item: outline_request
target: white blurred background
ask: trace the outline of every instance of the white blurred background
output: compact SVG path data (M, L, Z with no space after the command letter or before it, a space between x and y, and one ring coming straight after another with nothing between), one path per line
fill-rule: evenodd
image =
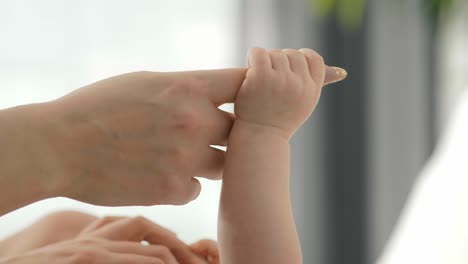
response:
M193 1L187 0L157 1L150 0L126 1L119 0L97 1L92 0L76 1L48 0L40 1L17 0L0 2L0 108L51 100L66 94L80 87L107 77L123 73L142 70L159 71L174 71L234 67L238 61L236 23L238 16L237 0L215 0ZM217 213L220 188L220 183L202 180L203 190L199 199L182 208L169 206L114 208L97 207L62 198L50 199L36 203L1 217L0 222L0 239L21 229L46 214L60 210L78 210L97 215L142 215L166 227L176 231L181 238L188 242L207 237L216 239Z

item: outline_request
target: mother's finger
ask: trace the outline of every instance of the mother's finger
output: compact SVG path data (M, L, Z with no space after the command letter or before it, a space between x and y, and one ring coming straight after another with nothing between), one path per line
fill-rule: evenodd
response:
M164 264L176 264L177 260L171 252L169 248L161 245L151 245L145 246L138 242L118 241L113 241L104 245L104 247L109 251L117 253L138 255L143 256L151 257L163 260Z
M218 245L216 241L210 240L204 239L206 240L201 240L195 243L190 245L191 250L197 254L204 257L205 259L209 261L209 263L213 263L218 264L219 262L219 252Z
M209 146L205 146L207 147L202 151L201 151L197 157L198 159L197 163L198 167L195 172L197 176L213 180L218 180L222 178L223 171L225 158L225 151L221 150Z
M153 222L143 217L136 217L132 218L128 218L116 221L105 226L91 233L94 236L106 239L118 241L132 241L139 242L144 240L151 244L157 244L167 246L179 262L184 263L199 263L199 258L193 253L187 245L176 237L172 232Z
M231 68L229 69L207 70L184 72L183 73L185 76L199 80L204 84L202 88L205 94L214 104L218 106L226 103L230 103L234 102L238 91L244 81L247 70L246 68Z
M107 216L98 219L92 222L82 230L80 234L88 233L98 229L108 224L116 221L119 220L127 218L128 217L126 217Z
M100 260L102 261L97 260L93 263L101 263L120 264L136 263L143 264L167 264L162 260L157 258L144 256L133 254L111 253L105 258L107 259L103 260ZM169 263L172 264L174 263Z
M194 243L189 246L194 252L199 253L205 255L219 255L218 245L216 241L211 240L207 239L203 239Z
M139 216L138 217L128 218L124 218L110 223L90 233L92 235L101 238L118 241L135 241L139 242L145 240L146 236L151 238L150 243L165 244L161 242L169 242L173 244L179 241L174 234L174 233L151 221L143 217Z
M209 144L212 145L226 146L235 118L235 115L229 112L224 111L214 107L207 114L209 124L207 127L210 129L209 134Z

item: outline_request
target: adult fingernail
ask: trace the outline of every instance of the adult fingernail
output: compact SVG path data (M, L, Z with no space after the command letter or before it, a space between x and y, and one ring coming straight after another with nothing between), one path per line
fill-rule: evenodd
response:
M344 69L339 67L331 66L327 66L326 69L326 74L324 84L325 85L338 82L341 81L347 77L347 71Z

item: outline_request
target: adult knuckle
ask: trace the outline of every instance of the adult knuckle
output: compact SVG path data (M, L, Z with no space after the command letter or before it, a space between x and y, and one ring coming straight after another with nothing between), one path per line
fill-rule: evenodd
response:
M195 111L184 110L175 114L174 121L175 119L175 129L179 131L192 133L198 131L202 126L202 120L197 114Z
M166 257L171 256L172 256L172 253L168 247L164 246L160 245L162 246L158 246L158 250L161 255Z
M99 224L104 225L108 224L114 221L115 221L115 217L107 216L105 216L103 217L98 220Z
M172 163L177 165L178 167L176 168L181 168L184 162L187 162L187 158L189 158L190 153L189 155L190 150L186 147L179 145L175 145L177 146L174 146L170 149L168 154L170 157Z
M84 214L76 211L59 211L61 212L57 212L51 213L45 216L44 219L45 220L56 223L60 223L61 222L63 223L64 220L76 217L83 215Z
M173 188L174 191L171 192L169 198L171 204L176 205L183 205L187 203L191 200L192 193L189 192L186 183L179 181Z
M188 195L180 195L180 194L178 195L172 199L171 204L176 205L184 205L191 201L190 200Z
M51 228L55 230L60 230L64 229L73 230L80 229L81 226L84 226L97 219L95 216L90 215L76 211L70 211L65 211L55 212L48 215L44 217L43 222L44 226L44 230L48 230ZM63 223L74 223L70 226L64 226Z
M98 244L98 241L95 239L91 237L88 236L84 236L80 238L77 244L80 248L84 248L93 247L97 244Z
M176 203L179 198L181 194L182 190L182 184L178 176L176 175L172 175L168 177L167 177L164 182L163 184L166 191L165 194L166 198L165 200L169 203Z
M172 95L182 96L186 96L192 94L193 90L192 86L185 80L179 80L175 85L170 88L170 91Z
M94 261L98 256L99 253L97 249L89 248L79 248L81 249L77 249L73 254L71 258L72 259L71 263L76 264L90 263L94 263Z
M143 226L147 224L149 220L146 218L142 216L134 216L136 217L132 217L130 221L131 221L132 225L139 226Z
M160 176L161 182L161 188L165 188L167 184L166 183L168 180L176 175L178 168L176 168L172 166L166 166L163 168L157 168L156 173ZM171 164L175 163L173 161L174 158L173 157L169 157L167 163ZM154 187L158 187L160 186L156 186Z
M200 96L203 90L207 85L207 81L194 77L188 77L184 78L180 78L174 81L173 85L169 88L168 92L172 95L180 97L193 97Z

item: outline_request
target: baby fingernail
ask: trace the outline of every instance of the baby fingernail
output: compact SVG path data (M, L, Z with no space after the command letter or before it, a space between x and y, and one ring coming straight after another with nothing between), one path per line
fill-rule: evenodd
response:
M340 80L341 80L345 79L347 75L347 71L345 69L338 67L336 67L332 66L334 67L330 67L334 69L337 76L339 76Z
M344 69L339 67L331 66L327 66L326 70L326 74L324 83L325 85L328 84L338 82L346 78L347 76L347 71Z

